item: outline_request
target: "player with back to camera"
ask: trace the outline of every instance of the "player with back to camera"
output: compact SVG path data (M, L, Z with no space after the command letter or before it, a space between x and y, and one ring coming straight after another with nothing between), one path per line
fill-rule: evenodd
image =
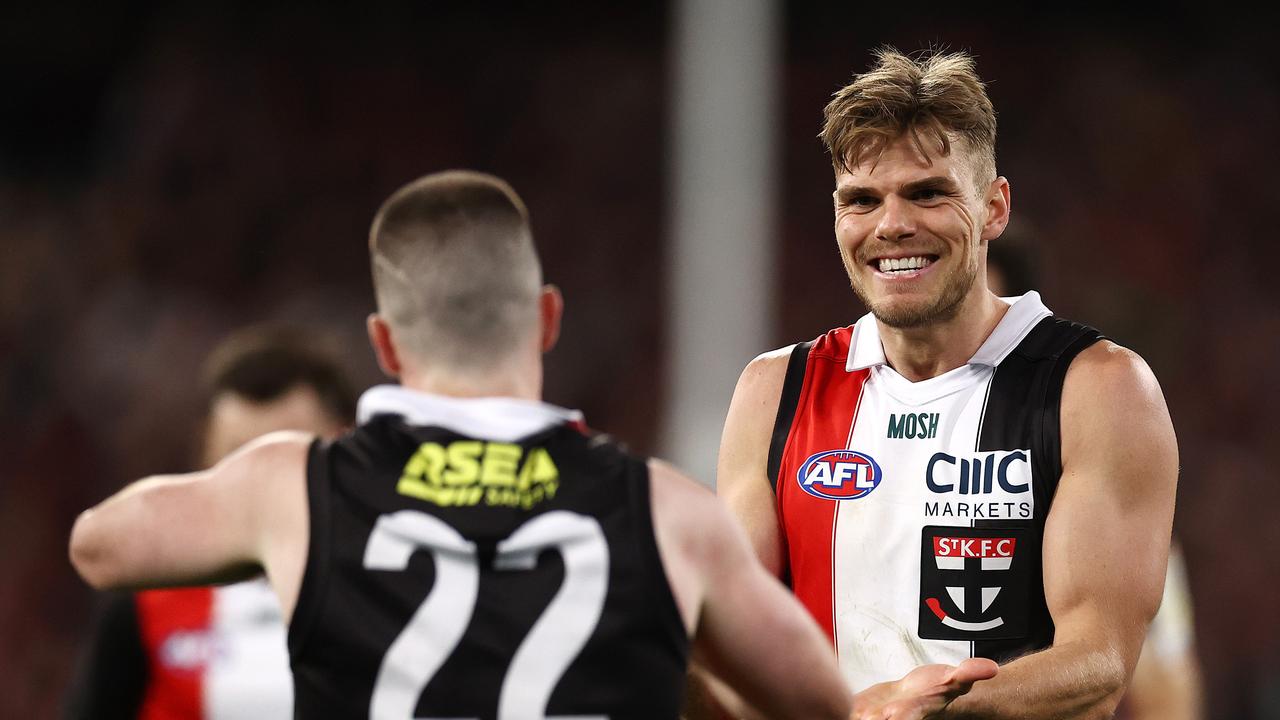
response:
M1159 605L1170 537L1177 470L1176 440L1159 384L1141 358L1085 327L1053 316L1035 291L1008 302L988 291L985 270L987 247L1003 232L1011 211L1010 184L995 168L996 114L969 56L961 53L908 56L885 48L873 67L839 90L826 108L822 134L835 170L834 225L837 246L853 290L871 312L855 324L752 360L739 380L724 429L718 473L718 491L745 526L756 553L770 571L786 579L836 648L844 677L854 689L892 680L919 665L981 656L1003 663L999 674L938 714L948 718L1108 718L1125 690L1149 621Z
M277 599L265 579L259 577L246 582L214 587L184 587L111 594L105 599L68 695L65 720L201 719L224 720L290 716L292 709L292 680L289 670L284 624ZM332 439L352 425L356 400L353 388L336 361L302 333L283 328L253 327L232 334L211 353L201 374L207 408L202 431L201 467L208 467L254 438L279 430L299 430Z
M379 312L367 324L380 365L403 385L373 387L358 402L358 429L330 444L296 432L261 438L205 473L145 479L82 514L71 533L71 560L91 585L111 587L234 579L264 568L289 622L289 647L295 682L296 718L614 718L675 718L691 643L712 671L773 718L842 718L852 702L817 627L753 558L736 525L712 495L665 464L633 458L606 438L586 431L580 414L541 402L542 355L556 340L563 302L554 287L543 286L523 204L507 184L490 176L456 171L424 177L393 194L375 217L369 243ZM925 667L895 686L894 718L920 718L997 671L993 663L974 660L957 667Z

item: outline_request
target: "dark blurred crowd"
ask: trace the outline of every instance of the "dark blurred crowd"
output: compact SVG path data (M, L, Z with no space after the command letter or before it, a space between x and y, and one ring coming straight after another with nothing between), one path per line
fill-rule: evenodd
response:
M138 475L191 468L199 403L191 378L210 348L235 327L265 319L300 326L343 348L350 369L365 385L380 381L363 338L363 318L372 308L364 242L369 219L391 189L425 172L464 165L506 176L527 200L549 280L562 286L568 306L562 343L549 360L547 396L644 451L655 451L664 382L665 186L669 71L667 12L659 8L502 3L486 12L420 2L358 12L133 6L126 11L50 6L0 23L0 78L6 88L0 125L0 642L0 717L52 717L88 620L91 596L65 563L65 538L76 513ZM1272 277L1280 253L1269 222L1280 194L1269 177L1280 151L1280 63L1268 54L1259 26L1185 22L1170 31L1132 23L1022 26L1016 20L842 25L843 4L811 3L786 11L779 267L779 346L852 321L862 312L847 289L831 235L829 166L814 135L826 98L884 41L910 50L941 41L974 51L1000 115L999 166L1014 186L1014 231L1037 251L1048 306L1142 352L1161 379L1179 435L1183 468L1175 527L1185 549L1212 717L1248 720L1280 714L1280 575L1280 439L1269 409L1280 404L1280 285Z

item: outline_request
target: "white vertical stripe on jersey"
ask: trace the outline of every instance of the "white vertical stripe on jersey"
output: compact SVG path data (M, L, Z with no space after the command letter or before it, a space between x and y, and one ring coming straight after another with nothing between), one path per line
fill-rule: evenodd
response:
M205 716L211 720L255 720L263 718L291 718L293 713L293 690L286 639L286 630L276 596L264 578L214 589L211 634L214 649L204 676L203 697Z
M975 445L988 386L995 369L986 365L967 365L926 381L911 383L885 364L871 368L862 392L859 413L848 448L872 456L884 473L879 485L864 497L840 502L832 555L850 565L835 574L834 583L837 645L841 668L852 688L863 688L878 682L897 679L918 665L937 662L956 663L971 656L969 641L926 640L918 638L921 547L922 526L933 524L955 524L954 519L925 518L925 504L934 500L925 484L925 472L931 455L940 451L967 456ZM890 414L939 413L938 433L932 438L887 438Z

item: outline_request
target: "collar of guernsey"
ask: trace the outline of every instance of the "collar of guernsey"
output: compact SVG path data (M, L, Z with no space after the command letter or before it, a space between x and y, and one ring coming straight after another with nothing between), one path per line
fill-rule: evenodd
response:
M458 398L425 393L394 385L378 385L364 392L359 399L357 410L358 423L362 425L379 415L398 415L411 425L441 427L464 435L504 442L514 442L556 425L583 420L583 413L542 402L504 397Z
M1031 327L1052 313L1042 302L1038 292L1030 291L1020 297L1000 299L1011 306L987 339L969 360L968 365L997 366L1017 345L1025 336ZM854 327L851 343L852 348L846 363L846 372L852 372L887 363L879 332L878 321L869 313L858 320Z

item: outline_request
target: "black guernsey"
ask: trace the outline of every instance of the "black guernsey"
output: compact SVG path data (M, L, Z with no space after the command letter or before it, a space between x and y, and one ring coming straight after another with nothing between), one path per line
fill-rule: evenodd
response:
M390 386L371 389L361 400L361 426L340 440L311 446L307 474L311 524L309 556L289 634L296 718L539 720L543 718L677 718L689 643L660 560L653 529L647 465L602 436L590 434L572 414L549 405L513 400L459 400L429 396Z

